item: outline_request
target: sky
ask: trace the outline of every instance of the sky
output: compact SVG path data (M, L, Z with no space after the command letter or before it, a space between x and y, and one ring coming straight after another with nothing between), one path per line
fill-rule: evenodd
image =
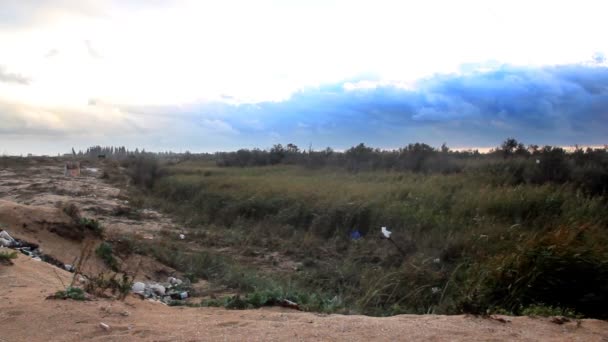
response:
M178 151L208 152L294 143L302 147L344 149L362 142L379 148L399 148L415 141L461 148L498 146L507 136L538 145L600 145L608 143L608 40L607 1L554 1L451 1L229 0L221 1L183 0L1 0L0 5L0 154L57 154L94 145L118 145L155 151Z

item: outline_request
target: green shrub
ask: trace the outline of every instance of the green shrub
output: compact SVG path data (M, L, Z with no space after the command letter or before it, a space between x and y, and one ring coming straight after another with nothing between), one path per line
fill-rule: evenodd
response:
M108 267L113 271L117 272L119 269L118 260L114 257L112 244L106 242L102 242L98 247L95 252L97 256L101 258Z
M468 293L463 297L467 299L462 309L466 311L485 311L495 307L519 314L526 308L542 303L549 307L560 308L569 308L589 317L606 317L605 309L608 304L608 256L605 251L605 245L608 241L602 228L586 226L578 227L563 227L550 231L537 234L522 241L513 251L509 251L483 261L478 261L476 265L470 269L468 284Z
M133 283L133 279L126 274L122 273L115 273L111 275L103 272L95 276L89 277L88 281L85 286L86 293L87 292L97 296L106 296L108 291L113 295L119 296L117 297L122 300L130 293Z
M0 251L0 263L11 265L13 264L12 260L17 258L17 253L13 251Z
M573 318L581 318L583 316L570 309L564 309L557 307L550 306L542 304L534 304L521 309L521 314L527 316L540 316L544 317L559 316L563 316Z
M508 152L479 156L472 155L441 167L431 164L446 156L429 154L428 147L414 145L404 150L400 168L414 172L381 171L384 157L396 157L362 147L354 149L344 167L302 168L290 164L261 167L217 168L205 162L190 161L169 166L140 195L141 202L173 214L192 230L187 240L197 242L196 252L174 239L158 242L142 251L181 271L192 281L202 278L238 291L240 297L209 300L203 304L237 307L260 307L281 298L293 300L307 310L330 311L379 315L434 312L442 314L504 312L518 314L539 303L554 308L567 308L590 317L603 317L602 307L606 307L607 257L604 246L608 243L607 232L599 228L608 225L608 208L603 188L605 151L594 154L585 153L580 162L573 156L549 149L541 151L540 166L531 155L518 145ZM393 231L392 242L378 238L381 225ZM356 241L349 236L356 229L363 236Z
M102 226L98 220L85 218L83 217L84 218L80 218L79 223L82 227L91 231L95 236L99 237L103 237L104 231L104 230Z
M82 301L86 299L85 293L83 289L73 287L69 287L65 290L56 292L54 296L53 297L57 299L70 299Z

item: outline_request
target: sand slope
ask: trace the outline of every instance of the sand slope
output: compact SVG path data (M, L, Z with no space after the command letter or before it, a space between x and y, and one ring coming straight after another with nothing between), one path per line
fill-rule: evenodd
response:
M559 325L545 318L506 317L510 322L504 323L491 319L468 316L406 315L384 318L360 316L320 315L273 308L269 309L237 311L209 308L169 307L161 304L130 297L124 302L105 300L82 302L67 300L45 300L46 296L62 288L62 283L69 283L71 274L48 264L34 260L20 255L13 266L0 266L0 341L173 341L368 341L372 340L393 341L514 341L608 341L608 322L596 320L582 320L579 326L575 321ZM99 326L100 321L106 323L112 327L108 332Z

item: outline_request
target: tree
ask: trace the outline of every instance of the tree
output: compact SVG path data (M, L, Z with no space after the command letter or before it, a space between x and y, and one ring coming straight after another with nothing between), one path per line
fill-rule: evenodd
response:
M507 138L502 144L500 148L499 149L503 152L503 156L506 157L513 155L513 154L515 150L518 146L519 144L516 139L512 138Z

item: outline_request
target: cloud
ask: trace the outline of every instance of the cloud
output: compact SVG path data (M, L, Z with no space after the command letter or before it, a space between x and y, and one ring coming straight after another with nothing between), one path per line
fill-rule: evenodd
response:
M60 50L52 48L54 49L50 49L45 55L46 58L52 58L58 55Z
M29 78L19 74L10 72L6 70L3 66L0 65L0 82L13 83L17 84L26 85L30 83L30 82Z
M201 128L217 133L239 134L239 132L236 130L229 124L224 121L217 119L203 119L199 124Z
M68 0L3 0L2 5L2 11L0 11L0 28L19 28L34 24L44 23L43 24L59 21L69 15L74 16L92 16L101 15L104 8L100 4L100 2L93 0L80 0L76 2Z
M269 147L278 142L292 142L302 146L345 148L361 142L382 148L394 148L418 141L438 146L444 142L453 147L494 147L507 137L514 137L527 143L565 145L605 144L608 127L608 67L594 64L572 64L559 66L523 67L507 65L480 68L468 67L461 73L435 75L404 86L402 82L373 79L350 80L300 90L286 100L244 104L234 102L229 96L217 101L175 106L119 106L93 97L83 108L48 108L0 105L0 140L6 140L6 136L20 134L79 137L87 141L94 140L90 133L115 143L128 140L148 150L180 150L203 151L232 150L245 147ZM360 84L365 86L349 87L345 84Z
M203 117L220 114L223 119L242 133L240 142L257 141L261 144L268 144L270 140L263 140L271 131L297 142L307 144L311 141L340 148L362 141L384 147L396 147L415 141L439 144L446 142L458 146L494 146L506 137L513 136L531 143L544 144L596 144L606 143L605 133L608 129L608 68L596 65L573 64L560 66L524 67L506 65L478 68L469 65L463 73L435 75L405 87L402 82L363 79L305 89L294 94L287 101L235 105L227 103L203 104L190 111ZM251 122L260 123L253 128Z
M94 48L92 43L88 40L85 40L84 42L88 53L90 57L98 59L98 58L102 58L102 55Z

